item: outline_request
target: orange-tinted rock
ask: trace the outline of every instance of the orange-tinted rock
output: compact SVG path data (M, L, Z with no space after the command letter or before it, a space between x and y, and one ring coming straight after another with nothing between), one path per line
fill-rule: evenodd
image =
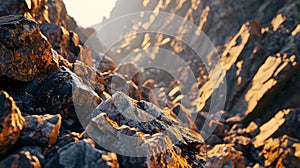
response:
M96 66L97 64L96 68L101 72L114 71L117 67L112 59L106 56L102 56L99 60L95 60L97 61L96 64L97 62Z
M20 135L20 133L23 129L25 124L25 121L21 114L20 110L19 109L16 105L12 97L11 97L4 91L0 91L0 158L3 158L18 139Z
M25 147L18 151L10 155L0 162L0 167L21 167L36 168L40 168L42 167L42 163L44 159L44 156L42 155L42 151L40 148L33 146L29 147Z
M300 111L297 109L287 109L285 110L279 111L275 116L258 128L258 133L253 140L253 143L255 147L260 147L262 146L267 142L265 141L271 137L273 137L287 135L296 138L300 139L300 134L298 129L300 125L298 118L300 117Z
M0 76L6 76L15 80L24 81L26 82L31 81L38 75L47 73L52 70L58 68L58 58L54 55L50 44L47 40L41 33L37 23L34 21L22 16L4 16L0 18L0 37L1 41L0 46Z
M38 145L42 147L42 148L46 148L52 145L56 140L59 134L60 129L61 125L61 116L59 115L47 115L41 116L34 115L30 116L26 116L25 118L26 124L24 129L21 133L20 138L20 142L25 145Z
M262 150L259 155L264 158L264 166L267 167L276 167L280 168L289 167L299 167L300 163L300 154L299 156L300 148L300 143L298 139L295 139L285 135L278 138L271 138L266 141Z
M239 151L235 149L233 144L220 144L215 146L210 150L208 151L207 156L208 158L206 166L209 167L213 168L226 167L234 167L241 168L246 167L247 163L241 151Z

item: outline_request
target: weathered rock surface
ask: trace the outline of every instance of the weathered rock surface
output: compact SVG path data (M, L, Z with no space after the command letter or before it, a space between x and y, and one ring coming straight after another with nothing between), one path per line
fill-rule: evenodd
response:
M85 63L90 66L92 66L92 53L88 47L83 45L79 38L77 34L74 32L66 30L64 27L53 24L45 23L41 23L40 26L41 32L45 35L52 46L53 49L55 50L71 63L73 63L77 60L83 61Z
M215 167L213 168L222 167L240 167L238 168L246 167L246 162L242 152L235 149L233 144L223 144L221 145L217 145L212 148L207 154L208 160L206 166L207 167Z
M84 84L80 78L68 69L65 67L61 67L55 71L48 76L43 82L39 90L37 95L41 95L40 96L37 101L39 106L44 108L48 113L53 114L59 114L65 119L70 119L77 120L77 116L82 114L84 118L84 112L87 112L95 108L102 101L99 97L89 86ZM80 116L78 116L78 118L83 118ZM77 110L77 115L76 114Z
M23 16L4 16L0 18L0 37L1 41L0 45L0 53L1 57L0 62L0 77L5 76L17 80L26 82L31 81L39 75L44 74L58 67L58 58L54 55L50 44L45 37L40 31L38 25L35 21L29 19Z
M92 143L88 140L83 140L77 142L66 145L60 149L59 149L58 153L53 156L45 165L46 168L49 167L75 167L92 168L103 167L107 168L111 167L114 168L118 168L119 166L116 154L99 150L95 149L93 143Z
M20 167L37 168L41 168L42 166L42 162L44 158L42 154L42 150L40 148L36 147L24 147L24 148L8 156L3 160L0 163L0 167Z
M19 109L16 105L12 97L9 96L7 92L3 91L0 91L0 124L1 122L0 129L0 158L3 158L18 139L20 135L20 133L23 129L25 124L25 121Z
M150 166L159 167L163 167L169 164L168 166L197 167L203 167L205 162L205 153L201 150L203 146L203 138L197 133L192 131L176 122L174 118L170 116L170 112L161 110L154 105L144 101L137 101L128 97L124 93L118 92L109 99L99 105L91 115L91 121L87 128L87 133L99 143L110 150L129 156L137 155L146 158L145 160L141 158L121 162L121 166L132 165L139 165L143 167Z
M59 134L59 132L61 125L61 116L59 115L47 115L49 114L42 116L38 116L34 115L25 117L26 124L23 131L21 133L19 141L23 144L26 145L38 145L43 148L46 148L52 145L56 140Z

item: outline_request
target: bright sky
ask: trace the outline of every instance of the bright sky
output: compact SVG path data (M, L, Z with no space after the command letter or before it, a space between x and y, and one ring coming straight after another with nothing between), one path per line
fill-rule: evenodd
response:
M68 13L70 16L74 17L77 22L80 26L87 27L98 23L102 21L103 17L109 17L110 12L115 5L116 0L64 0Z

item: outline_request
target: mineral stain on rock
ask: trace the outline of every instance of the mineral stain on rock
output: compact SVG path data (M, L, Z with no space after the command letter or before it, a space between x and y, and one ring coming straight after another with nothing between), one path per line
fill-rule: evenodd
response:
M0 91L0 111L1 116L0 121L1 121L0 130L0 143L1 141L0 148L0 157L2 158L6 155L9 150L15 143L18 140L19 136L25 125L25 121L19 109L16 105L12 97L9 96L7 92L3 91Z
M15 80L27 82L31 81L39 75L46 73L58 67L58 60L53 53L53 49L52 49L50 44L45 37L40 31L38 25L35 21L29 19L23 16L15 16L12 15L8 16L4 16L0 18L0 27L1 51L0 70L1 76L6 76Z

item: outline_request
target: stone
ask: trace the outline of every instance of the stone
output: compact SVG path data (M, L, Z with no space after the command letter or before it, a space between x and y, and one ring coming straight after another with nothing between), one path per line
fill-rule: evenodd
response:
M265 141L273 136L281 136L286 135L300 139L300 134L298 130L300 124L298 120L299 116L300 118L300 113L299 109L287 109L285 110L279 111L274 117L267 122L262 125L258 128L258 133L255 137L254 136L253 143L255 147L260 147L262 146L267 142Z
M290 137L286 135L281 136L283 137L275 138L271 138L266 141L262 150L259 155L264 158L264 166L267 167L299 167L300 163L300 154L299 156L300 148L300 144L298 140Z
M123 92L130 96L132 98L137 100L141 100L142 98L142 94L140 90L136 84L132 81L127 81L124 76L116 73L115 74L111 74L109 75L104 77L104 81L105 91L110 94L112 95L117 92Z
M7 92L3 91L0 91L0 143L0 158L3 158L8 152L18 139L20 135L20 133L23 129L25 125L25 121L19 109L16 105L12 97L9 96Z
M10 1L5 1L1 2L0 11L0 16L13 15L23 15L24 13L29 11L31 7L31 3L30 1L22 0L21 1L17 0L12 0Z
M184 126L179 124L170 114L171 112L166 109L162 110L150 103L145 101L137 101L130 98L121 92L117 92L109 99L101 103L90 116L91 121L87 127L87 133L100 145L104 145L103 148L114 151L120 154L123 160L128 160L128 157L123 158L122 153L133 159L129 162L121 162L121 166L130 165L139 165L143 167L147 165L157 166L161 166L169 164L169 166L177 166L182 162L183 167L188 165L200 167L205 165L205 153L203 150L204 140L199 134ZM134 155L143 157L139 159L134 159Z
M116 68L115 72L125 77L127 81L133 81L138 87L140 84L140 73L135 64L131 63L124 63L126 64L122 64Z
M34 115L25 117L26 124L24 129L21 133L19 140L22 144L27 145L38 145L44 149L49 147L53 144L54 144L59 134L60 129L61 125L61 117L58 113L58 115L51 115L45 114L47 115L40 116Z
M42 154L42 150L40 148L36 147L25 147L20 150L8 156L3 160L0 163L0 167L20 167L37 168L41 168L42 166L42 162L44 158Z
M56 154L46 162L45 167L46 168L55 166L56 167L76 167L89 168L104 167L111 168L109 167L115 168L119 167L116 154L109 152L102 151L95 148L93 143L88 140L82 140L77 142L68 144L58 150L57 154Z
M233 144L219 144L215 146L210 150L208 151L207 156L208 157L206 167L218 168L225 167L237 167L239 168L246 167L247 163L241 151L239 151L235 149Z
M53 24L47 23L43 23L39 25L40 28L42 33L46 36L49 42L52 46L54 50L55 50L66 59L71 63L73 63L77 60L79 60L85 63L90 66L92 66L92 57L90 49L81 42L77 34L74 32L66 30L64 27Z
M101 101L98 95L92 90L90 86L84 84L81 78L80 78L75 74L65 67L61 67L52 73L43 81L37 94L39 96L37 100L39 106L45 108L49 114L60 114L63 119L72 119L77 121L85 117L85 115L89 115L93 110ZM84 121L81 121L83 125Z
M101 72L103 72L114 71L117 67L113 60L107 56L103 55L103 56L98 59L100 60L96 60L96 64L95 64L96 66L95 67Z
M0 18L0 58L0 77L5 76L17 80L26 82L31 81L39 75L48 73L50 71L58 67L58 58L54 55L50 44L42 33L41 33L37 23L23 16L11 16L4 16Z
M61 132L59 136L57 138L55 143L50 147L46 150L45 154L46 158L50 158L56 154L57 154L59 149L60 149L66 145L72 143L78 142L78 141L82 140L82 135L80 134L79 133L66 131L67 132Z

